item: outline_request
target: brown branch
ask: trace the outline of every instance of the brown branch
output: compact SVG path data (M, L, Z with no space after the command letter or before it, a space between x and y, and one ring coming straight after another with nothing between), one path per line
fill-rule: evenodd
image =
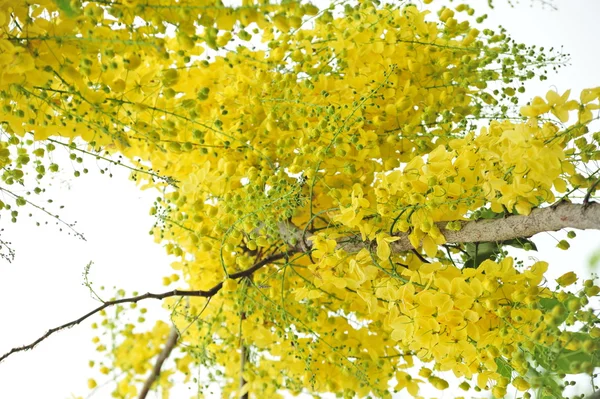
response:
M173 349L176 345L179 337L177 328L173 326L171 329L168 337L164 347L158 357L150 375L145 382L139 395L138 399L145 399L152 385L159 377L162 366L165 361L170 355Z
M30 344L14 348L0 357L0 363L11 355L15 353L32 349L53 334L57 332L77 325L91 316L111 306L124 303L136 303L139 301L147 299L162 299L175 296L190 297L211 297L217 294L223 286L223 282L220 282L208 290L174 290L156 294L154 293L148 293L132 297L128 297L105 302L101 305L77 319L56 327L49 330L43 335ZM248 269L228 275L232 279L238 279L250 276L255 272L265 266L273 262L287 257L300 251L296 247L285 252L272 255L258 262Z

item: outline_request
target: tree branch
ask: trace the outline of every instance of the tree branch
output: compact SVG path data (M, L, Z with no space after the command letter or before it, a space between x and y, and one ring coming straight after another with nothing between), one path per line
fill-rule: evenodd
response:
M11 355L15 353L32 349L53 334L57 332L77 325L91 316L103 310L108 307L124 303L136 303L139 301L147 299L163 299L169 297L178 296L211 297L217 294L223 286L223 282L220 282L208 290L179 290L177 289L157 294L149 292L145 294L132 297L128 297L105 302L101 305L77 319L56 327L49 330L43 335L30 344L14 348L0 357L0 363ZM248 269L228 275L232 279L238 279L250 276L255 272L265 266L273 262L289 256L300 251L296 247L285 252L272 255L258 262Z
M178 330L173 326L171 329L168 337L164 347L158 357L150 375L145 382L139 395L138 399L145 399L152 385L159 377L162 366L165 361L170 355L173 349L176 345L178 340Z
M530 215L514 215L506 218L481 220L468 222L462 222L462 227L460 231L450 231L445 228L445 223L437 224L449 243L490 242L501 241L524 237L530 237L538 233L556 231L566 228L584 229L600 229L600 203L590 203L587 207L583 205L564 202L554 207L539 208L533 209Z
M505 218L495 219L487 219L475 221L462 221L460 230L456 231L445 229L447 222L440 222L436 223L448 243L494 242L533 236L537 233L555 231L566 228L585 229L600 229L600 203L574 204L565 202L553 207L539 208L533 209L530 215L513 215ZM399 233L395 235L401 238L390 244L392 251L397 252L408 251L414 249L408 238L408 233ZM368 244L363 242L349 242L340 245L348 252L356 252L363 248L367 248Z
M445 228L447 222L438 222L437 225L448 243L493 242L531 236L541 232L556 231L564 228L587 229L600 229L600 203L591 202L584 205L580 204L564 203L550 207L533 209L529 216L515 215L500 219L490 219L474 221L461 221L461 231L449 230ZM208 290L174 290L157 294L151 293L105 302L100 306L75 320L49 330L42 336L30 344L15 348L0 357L0 363L13 353L30 350L54 333L75 326L95 314L108 307L123 303L136 303L141 300L150 299L162 299L174 296L212 297L221 290L224 282L220 282ZM296 253L309 252L312 246L310 242L306 243L300 238L302 231L290 224L279 226L280 232L291 247L288 251L267 257L246 270L231 274L229 278L236 279L250 276L255 272L266 265ZM408 251L414 249L408 238L408 233L401 233L396 235L401 238L391 244L392 251L397 252ZM350 252L357 252L364 248L374 249L376 244L360 241L339 243L338 247Z

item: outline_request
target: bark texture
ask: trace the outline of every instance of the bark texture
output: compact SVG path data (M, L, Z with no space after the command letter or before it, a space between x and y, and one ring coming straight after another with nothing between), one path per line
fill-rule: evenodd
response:
M515 215L504 218L473 221L461 221L461 230L455 231L446 229L447 222L437 222L438 227L446 239L446 243L458 243L495 242L519 238L530 237L538 233L557 231L565 228L580 229L600 229L600 203L590 203L586 205L569 203L565 202L553 207L539 208L533 209L529 215ZM408 251L414 249L408 238L408 233L400 233L395 235L401 238L390 244L393 252ZM367 243L361 242L345 242L342 246L346 251L354 252L366 247ZM370 248L376 248L374 243Z

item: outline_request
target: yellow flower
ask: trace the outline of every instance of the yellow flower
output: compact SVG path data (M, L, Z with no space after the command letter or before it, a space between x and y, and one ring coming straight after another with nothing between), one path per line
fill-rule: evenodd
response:
M398 392L406 388L410 395L414 397L418 396L419 388L419 383L423 383L423 380L417 379L412 378L412 376L405 372L399 371L396 375L397 384L394 389Z
M583 104L579 107L578 116L578 122L581 124L586 124L594 119L592 111L595 110L600 109L600 105L598 104L588 103L590 104L583 105Z
M412 341L414 332L414 321L408 317L403 315L396 318L391 324L391 326L393 329L391 336L393 340L398 341L403 341L404 343L408 343Z
M559 285L563 287L566 287L576 282L577 280L577 275L573 271L569 271L558 278L556 280Z
M589 103L600 97L600 87L595 87L597 88L585 89L580 93L580 101L582 105L588 104Z
M553 114L563 123L568 121L569 117L568 112L571 110L577 109L578 104L575 100L567 101L570 94L570 90L568 90L562 95L560 95L554 91L550 90L546 95L546 98Z
M535 118L542 114L546 113L551 109L550 105L545 102L540 96L536 96L530 105L522 107L520 108L521 115L532 118Z
M530 389L530 385L526 380L521 377L517 377L512 381L512 385L519 391L526 391Z
M379 233L376 238L377 244L377 255L380 260L384 261L388 259L391 253L391 249L389 243L396 241L400 239L400 237L392 237L385 233Z

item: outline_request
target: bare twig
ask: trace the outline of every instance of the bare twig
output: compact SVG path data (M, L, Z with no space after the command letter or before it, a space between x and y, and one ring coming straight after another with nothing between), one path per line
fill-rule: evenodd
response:
M58 214L53 214L47 210L43 207L36 204L36 203L32 202L27 199L22 197L15 193L3 187L0 187L0 191L4 192L16 199L21 199L25 201L29 205L35 208L51 217L56 219L58 223L62 224L72 231L75 236L84 241L87 241L82 233L81 233L74 228L75 223L69 223L59 217Z
M145 399L152 385L158 378L163 364L170 354L177 343L179 335L177 329L174 325L170 331L168 338L163 349L160 353L158 357L150 375L146 380L138 397L138 399Z
M14 348L0 357L0 363L9 356L15 353L32 349L48 337L57 332L74 326L79 324L83 321L106 308L119 304L126 303L136 303L139 301L147 299L162 299L175 296L211 297L217 294L223 286L223 282L220 282L208 290L179 290L177 289L158 294L152 293L148 293L132 297L127 297L105 302L101 305L77 319L56 327L49 330L43 335L30 344ZM287 257L300 251L294 248L282 253L272 255L258 262L248 269L228 275L232 279L238 279L250 276L255 272L265 266L273 262Z
M67 143L49 138L45 140L68 148L72 151L77 151L82 153L88 155L95 157L96 159L100 159L117 166L126 168L136 173L141 173L163 181L169 185L177 188L179 181L171 177L167 176L163 176L153 172L150 170L145 170L142 168L137 168L118 161L113 160L107 157L105 157L96 152L92 152L81 149L76 147L72 147ZM43 89L46 90L51 90L47 89Z

